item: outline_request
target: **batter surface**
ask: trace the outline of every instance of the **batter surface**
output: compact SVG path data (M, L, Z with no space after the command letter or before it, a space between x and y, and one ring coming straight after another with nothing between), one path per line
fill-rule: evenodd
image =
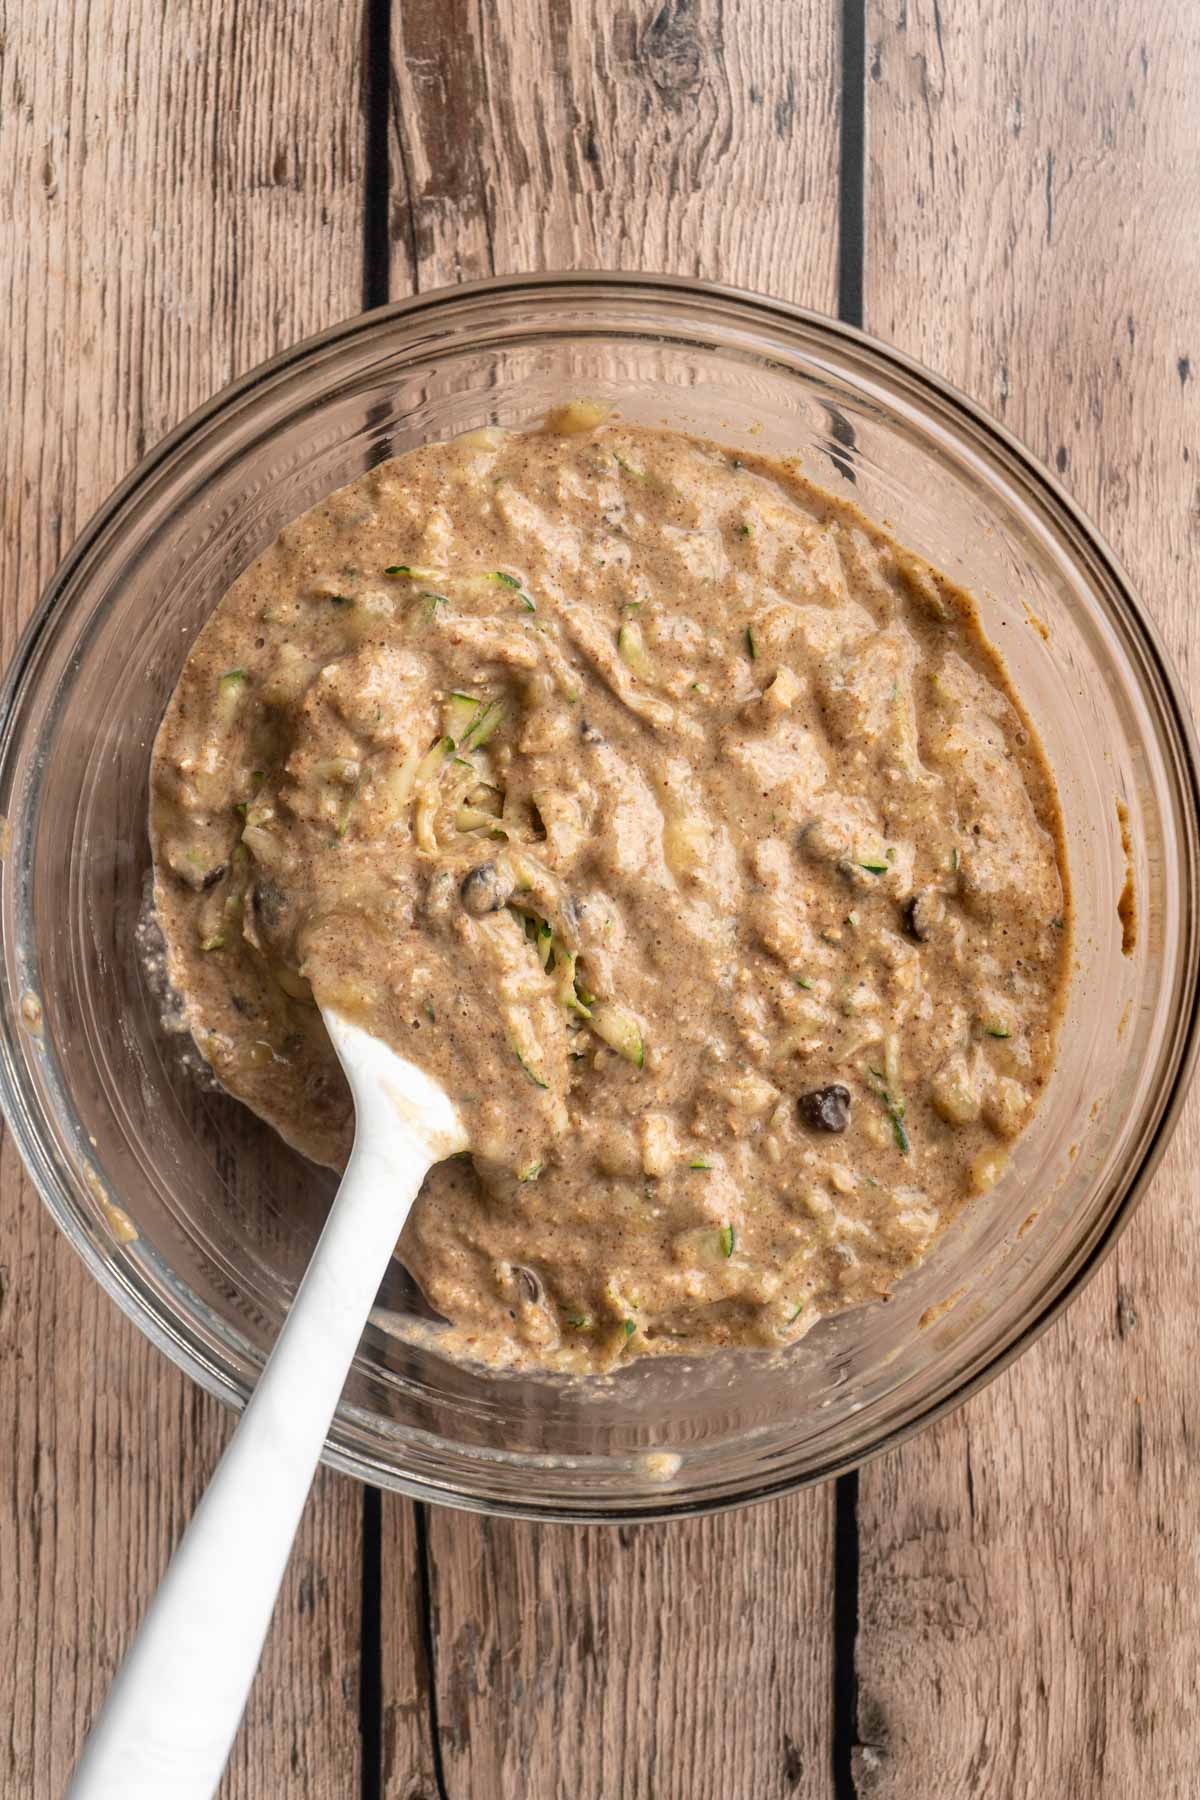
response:
M386 462L296 520L227 593L195 644L161 726L152 769L156 898L172 977L196 1043L224 1085L314 1160L340 1165L353 1137L352 1105L314 1000L352 1016L444 1081L467 1121L473 1152L430 1173L398 1250L445 1329L447 1352L486 1363L594 1371L635 1355L788 1342L826 1314L882 1295L997 1173L1048 1079L1067 967L1069 907L1056 796L1039 744L966 595L790 465L615 421L577 403L531 433L478 432Z

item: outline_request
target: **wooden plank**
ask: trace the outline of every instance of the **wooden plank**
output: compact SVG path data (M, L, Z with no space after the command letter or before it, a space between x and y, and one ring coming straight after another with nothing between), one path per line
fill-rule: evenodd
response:
M838 7L831 0L790 8L749 0L701 0L685 7L617 8L596 0L512 0L505 6L479 7L476 0L406 0L394 9L393 295L496 272L596 267L692 274L758 288L831 311L836 293Z
M0 259L3 529L0 533L0 653L6 658L43 582L83 521L143 449L236 371L359 305L362 129L358 103L359 7L345 0L320 8L164 8L147 0L32 1L0 8ZM229 1418L145 1343L102 1296L53 1230L7 1141L0 1157L0 1427L7 1471L0 1489L0 1718L0 1792L33 1796L60 1794L83 1733L228 1432ZM350 1483L322 1477L297 1544L264 1665L222 1794L338 1796L357 1790L361 1495Z
M597 266L690 273L760 288L830 311L836 295L838 13L832 0L787 9L746 0L634 9L543 0L480 8L471 0L408 0L394 10L393 294L493 271ZM436 1509L428 1514L436 1708L445 1792L454 1799L505 1792L586 1800L617 1792L683 1800L826 1796L830 1791L832 1488L728 1518L614 1531L487 1522ZM384 1691L410 1694L412 1577L403 1507L385 1496ZM425 1790L410 1758L399 1757L384 1790L394 1800Z
M429 1515L434 1559L434 1659L441 1751L449 1799L516 1793L595 1800L617 1794L669 1800L792 1800L830 1794L829 1757L831 1510L826 1492L715 1519L623 1528L543 1528L501 1521L462 1521L437 1510Z
M493 274L491 210L486 167L492 146L484 123L484 70L480 48L481 9L476 0L403 0L392 12L389 235L392 297Z
M1195 1103L1147 1202L1106 1269L1067 1316L1020 1363L968 1407L862 1475L858 1792L896 1797L1193 1792L1200 1589L1193 1453L1200 1417L1193 1376L1199 1251L1191 1220L1200 1120ZM1031 0L956 10L929 0L871 0L868 12L867 324L977 396L1056 468L1117 547L1199 694L1200 623L1186 574L1195 554L1200 262L1194 179L1200 136L1191 78L1200 48L1200 15L1183 0L1115 0L1062 22Z
M432 1736L433 1695L425 1639L428 1617L424 1523L428 1513L395 1495L382 1495L380 1644L381 1682L381 1794L394 1800L439 1800L438 1771Z

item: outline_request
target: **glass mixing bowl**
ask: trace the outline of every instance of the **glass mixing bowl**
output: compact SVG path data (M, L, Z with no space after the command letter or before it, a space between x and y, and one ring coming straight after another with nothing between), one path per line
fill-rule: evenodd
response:
M632 420L693 430L734 446L799 453L815 480L845 494L973 592L1046 744L1064 807L1076 910L1076 966L1057 1068L1038 1115L994 1192L974 1204L890 1302L825 1321L788 1353L637 1362L603 1383L485 1373L408 1346L380 1323L368 1326L326 1447L332 1466L424 1499L529 1516L610 1520L693 1511L770 1495L833 1474L901 1440L997 1372L1089 1277L1126 1222L1175 1121L1196 1048L1198 808L1195 746L1175 676L1112 554L1050 476L994 422L900 355L839 324L763 298L669 279L574 276L497 280L421 297L340 325L239 380L153 451L94 519L53 580L15 656L0 705L3 991L0 1015L0 1084L9 1125L53 1217L107 1291L148 1336L207 1389L236 1405L250 1392L308 1257L333 1185L198 1073L178 1037L165 1032L138 940L148 873L146 773L158 719L197 629L228 584L292 517L384 456L482 424L521 425L577 393L612 401ZM1119 902L1131 875L1139 913L1136 944L1125 954Z

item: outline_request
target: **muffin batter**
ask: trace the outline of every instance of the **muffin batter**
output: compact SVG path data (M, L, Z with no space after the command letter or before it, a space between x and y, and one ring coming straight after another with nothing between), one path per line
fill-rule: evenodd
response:
M339 1166L353 1137L352 1107L315 1001L354 1017L445 1083L466 1121L473 1150L430 1173L397 1251L446 1327L439 1340L453 1355L589 1372L637 1355L790 1342L823 1315L882 1295L997 1173L1048 1079L1067 966L1068 904L1056 795L1038 743L965 594L790 465L619 422L577 403L529 434L484 430L385 462L297 520L232 587L195 643L160 730L152 771L156 896L172 978L197 1045L223 1083L311 1158Z

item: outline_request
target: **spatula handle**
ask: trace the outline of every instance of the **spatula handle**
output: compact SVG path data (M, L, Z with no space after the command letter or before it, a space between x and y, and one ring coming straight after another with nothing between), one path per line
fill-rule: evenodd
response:
M411 1136L408 1162L399 1157L394 1127L382 1161L360 1121L358 1143L314 1256L256 1389L159 1587L84 1749L68 1792L73 1800L209 1800L219 1781L254 1675L295 1533L346 1375L405 1217L431 1159L426 1142Z

